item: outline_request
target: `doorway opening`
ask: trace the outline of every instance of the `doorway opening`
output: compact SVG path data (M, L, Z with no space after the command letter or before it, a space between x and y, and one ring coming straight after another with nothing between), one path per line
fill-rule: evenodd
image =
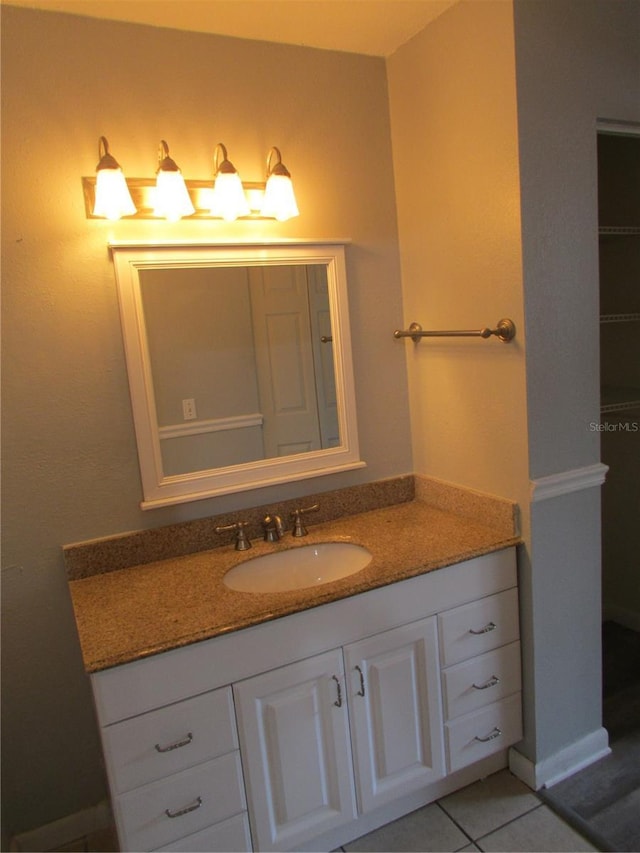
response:
M600 126L598 134L598 198L600 314L600 362L601 396L600 419L601 461L610 467L602 491L602 571L603 725L608 731L612 753L601 766L608 779L606 796L598 799L616 850L636 850L640 841L640 817L629 805L640 793L640 128L619 124Z
M612 738L623 723L621 716L625 693L635 684L640 702L640 519L640 129L617 125L600 128L598 135L598 206L599 240L601 411L600 420L601 460L610 467L602 492L603 684L605 725Z

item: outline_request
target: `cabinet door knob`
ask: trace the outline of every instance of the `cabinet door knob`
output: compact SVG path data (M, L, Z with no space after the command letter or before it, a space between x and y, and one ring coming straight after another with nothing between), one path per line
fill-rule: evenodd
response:
M175 818L179 817L196 810L201 807L202 803L202 798L198 796L196 800L192 803L182 808L172 812L168 809L165 809L165 813L167 817L171 818Z
M337 707L342 707L342 691L340 682L338 678L333 674L332 679L336 682L337 692L337 700L333 704Z
M365 690L364 675L362 670L360 666L356 665L355 668L358 671L360 680L360 690L356 691L356 695L363 697L365 696Z
M161 746L156 743L154 748L160 753L165 753L185 746L192 742L193 736L190 731L184 738L173 743L169 744L165 746Z

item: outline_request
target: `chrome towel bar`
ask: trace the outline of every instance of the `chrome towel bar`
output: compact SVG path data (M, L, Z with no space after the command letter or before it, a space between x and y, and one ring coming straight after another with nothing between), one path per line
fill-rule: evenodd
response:
M408 330L395 330L393 334L395 339L410 337L416 344L422 337L452 337L456 336L488 338L492 336L498 337L502 342L507 343L515 338L516 330L515 325L511 319L505 318L498 321L496 328L492 329L486 327L479 330L423 330L421 325L415 322L411 323Z

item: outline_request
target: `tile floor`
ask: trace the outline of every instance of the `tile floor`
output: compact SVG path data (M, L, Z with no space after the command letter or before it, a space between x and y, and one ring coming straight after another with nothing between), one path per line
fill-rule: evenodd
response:
M513 853L550 853L592 851L598 850L560 818L527 787L507 770L503 770L420 809L340 848L347 853L383 853L420 853L466 851L509 851ZM58 849L67 853L93 853L117 850L115 836L107 830Z
M348 853L362 851L368 853L396 852L409 853L416 851L423 853L452 851L504 851L532 853L594 851L598 849L576 832L550 809L526 786L505 769L383 827L346 845L342 849Z

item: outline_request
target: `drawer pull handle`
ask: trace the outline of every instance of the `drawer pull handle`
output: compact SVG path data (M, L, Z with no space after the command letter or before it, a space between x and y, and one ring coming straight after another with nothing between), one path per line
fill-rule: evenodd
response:
M484 690L491 687L495 686L500 683L500 678L494 675L484 683L479 685L474 683L472 685L473 688L477 690Z
M475 635L479 635L491 632L497 627L495 623L490 622L482 628L478 630L470 629L468 633Z
M363 671L357 664L354 668L358 671L360 680L360 690L356 691L356 695L363 697L365 696L365 687Z
M502 735L502 731L497 727L495 727L490 734L485 737L480 737L476 735L474 739L482 743L485 743L495 739Z
M186 737L180 740L165 746L160 746L159 744L155 744L155 749L160 753L165 753L185 746L192 742L193 736L190 731L186 736Z
M173 812L166 808L165 812L166 816L173 819L187 814L200 808L202 804L202 798L198 796L196 800L191 804Z
M337 700L333 704L338 708L342 707L342 691L339 679L333 674L332 679L336 681L337 693Z

